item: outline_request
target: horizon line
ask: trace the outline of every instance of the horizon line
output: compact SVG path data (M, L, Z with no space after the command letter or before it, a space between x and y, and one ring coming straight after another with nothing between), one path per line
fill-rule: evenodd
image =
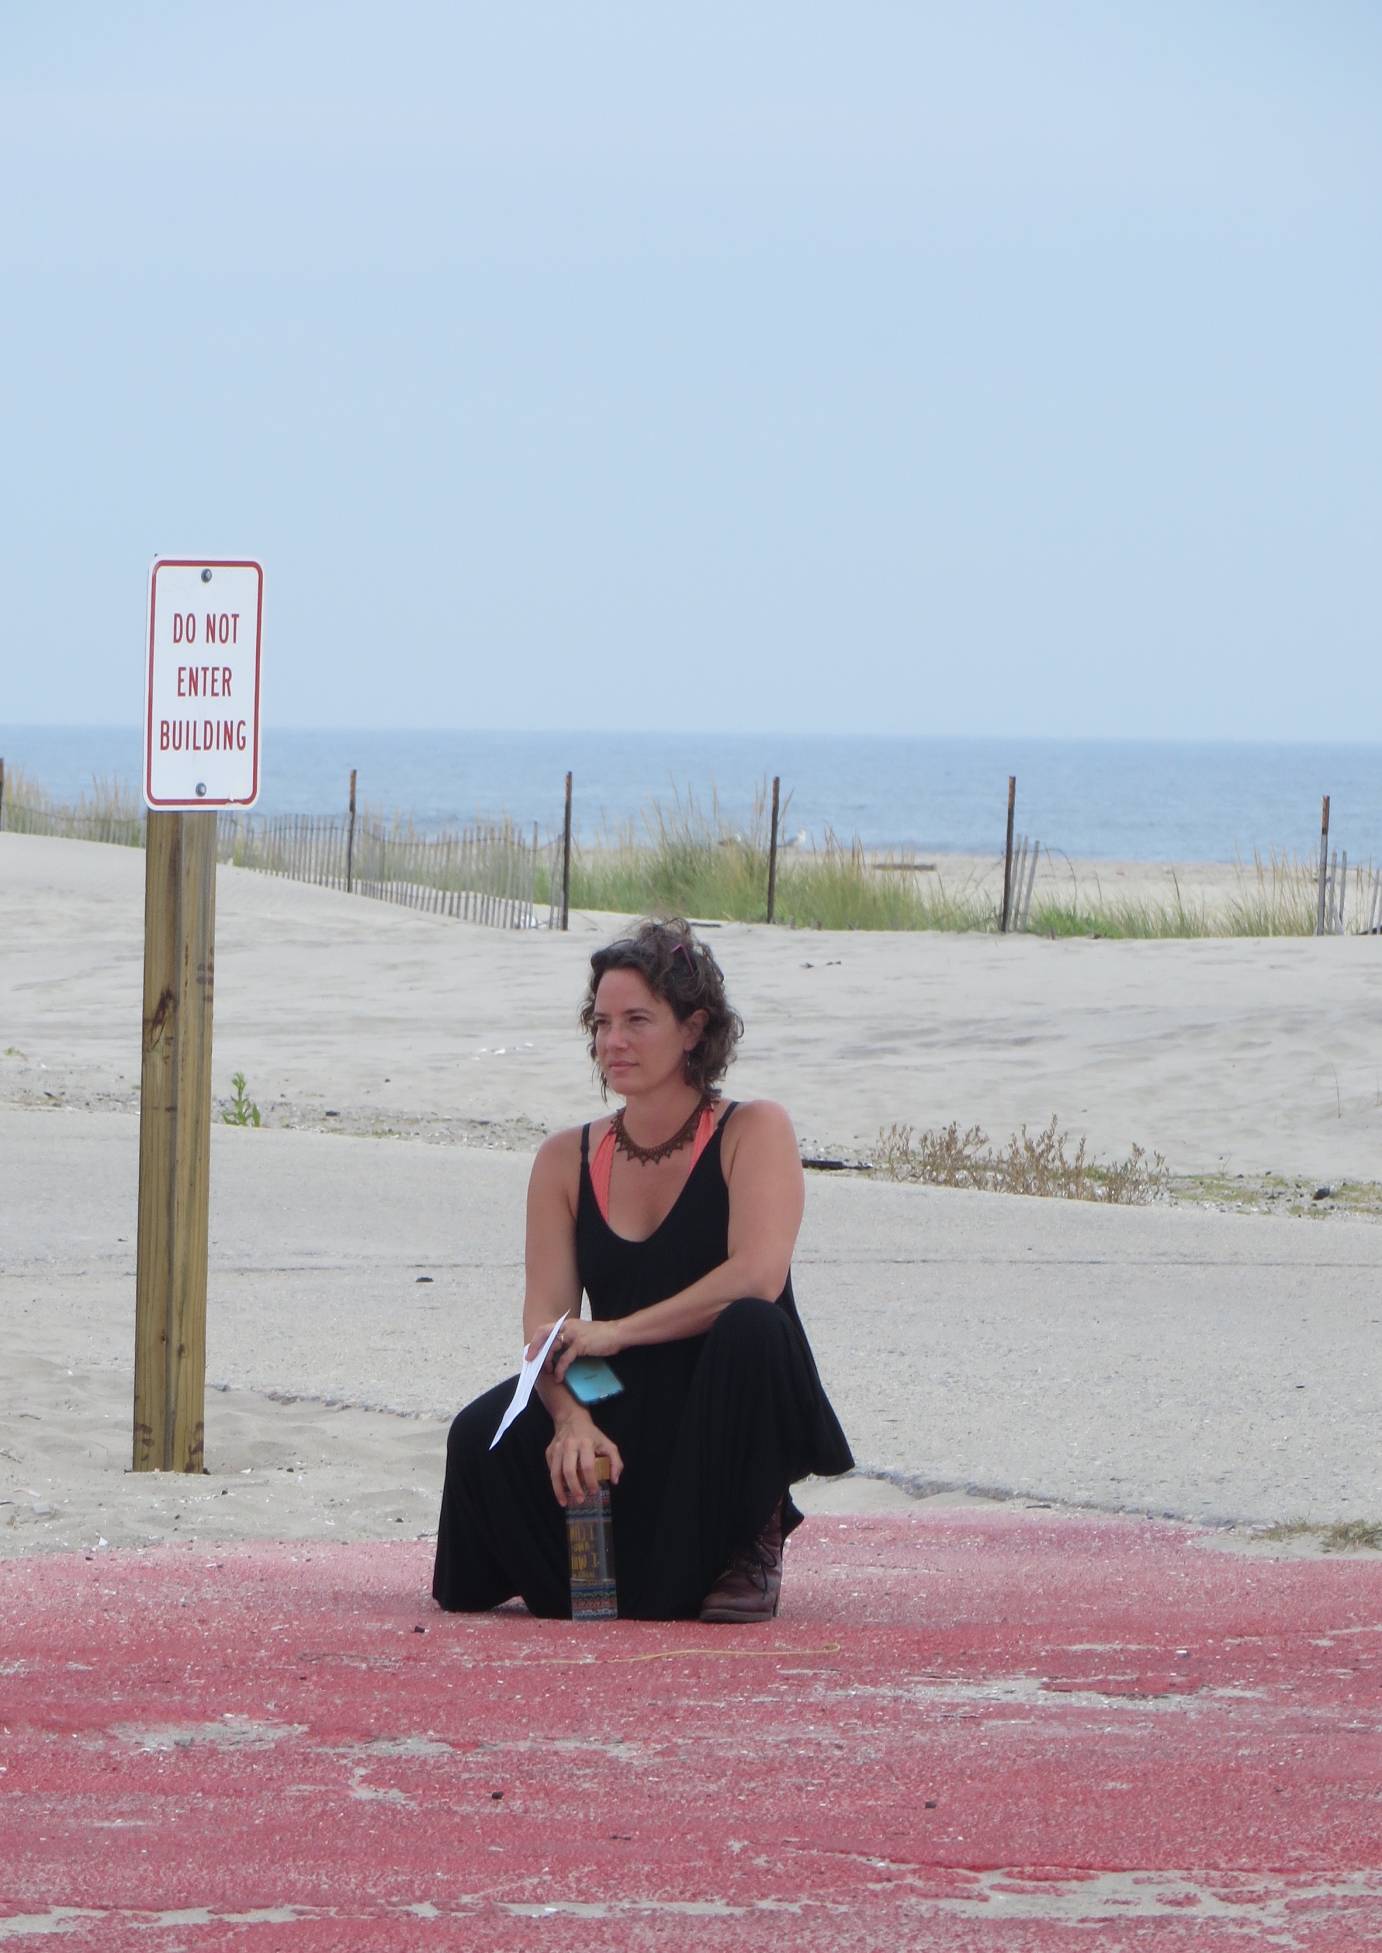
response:
M882 743L964 743L984 745L1065 745L1188 746L1382 748L1382 737L1356 738L1218 734L1176 735L1171 734L1011 732L904 732L764 729L743 730L720 727L551 727L472 725L320 725L280 723L262 728L266 738L282 733L305 733L346 737L410 736L427 738L449 734L527 738L640 738L696 740L876 741ZM121 732L142 742L143 728L139 721L0 721L0 732Z

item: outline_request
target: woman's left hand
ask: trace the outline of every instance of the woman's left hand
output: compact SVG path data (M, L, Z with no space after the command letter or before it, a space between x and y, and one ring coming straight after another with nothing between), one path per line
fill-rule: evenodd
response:
M569 1365L579 1357L608 1358L616 1354L620 1347L616 1324L608 1321L594 1321L581 1318L567 1318L559 1331L549 1358L549 1364L557 1381L563 1381Z

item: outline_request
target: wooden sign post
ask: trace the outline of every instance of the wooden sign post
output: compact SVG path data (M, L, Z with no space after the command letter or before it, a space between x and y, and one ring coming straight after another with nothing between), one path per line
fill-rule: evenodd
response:
M216 813L151 811L146 850L145 930L134 1387L133 1469L203 1471L216 839Z
M217 807L253 805L259 786L262 568L252 561L156 560L150 579L144 787L147 818L133 1426L133 1470L203 1471Z

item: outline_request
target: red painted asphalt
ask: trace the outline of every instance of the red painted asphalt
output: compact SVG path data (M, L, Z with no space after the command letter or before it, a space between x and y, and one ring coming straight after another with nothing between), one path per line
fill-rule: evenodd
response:
M944 1953L1280 1948L1335 1953L1382 1946L1382 1560L1254 1560L1205 1548L1183 1527L995 1508L809 1521L789 1550L783 1614L771 1628L537 1623L515 1608L487 1617L443 1617L425 1596L431 1556L425 1544L187 1547L0 1561L0 1944L199 1953L213 1949L553 1949L928 1948Z

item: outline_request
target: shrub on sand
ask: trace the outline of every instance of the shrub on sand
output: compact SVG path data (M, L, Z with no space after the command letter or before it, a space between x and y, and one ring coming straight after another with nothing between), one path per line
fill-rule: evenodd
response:
M1145 1204L1166 1193L1169 1176L1163 1157L1134 1146L1126 1160L1104 1163L1089 1158L1084 1137L1075 1146L1054 1117L1035 1138L1025 1125L1000 1149L993 1148L984 1130L975 1124L962 1132L956 1121L942 1129L917 1131L909 1125L895 1124L880 1133L874 1163L883 1175L895 1180L1055 1198L1079 1199L1114 1204Z

